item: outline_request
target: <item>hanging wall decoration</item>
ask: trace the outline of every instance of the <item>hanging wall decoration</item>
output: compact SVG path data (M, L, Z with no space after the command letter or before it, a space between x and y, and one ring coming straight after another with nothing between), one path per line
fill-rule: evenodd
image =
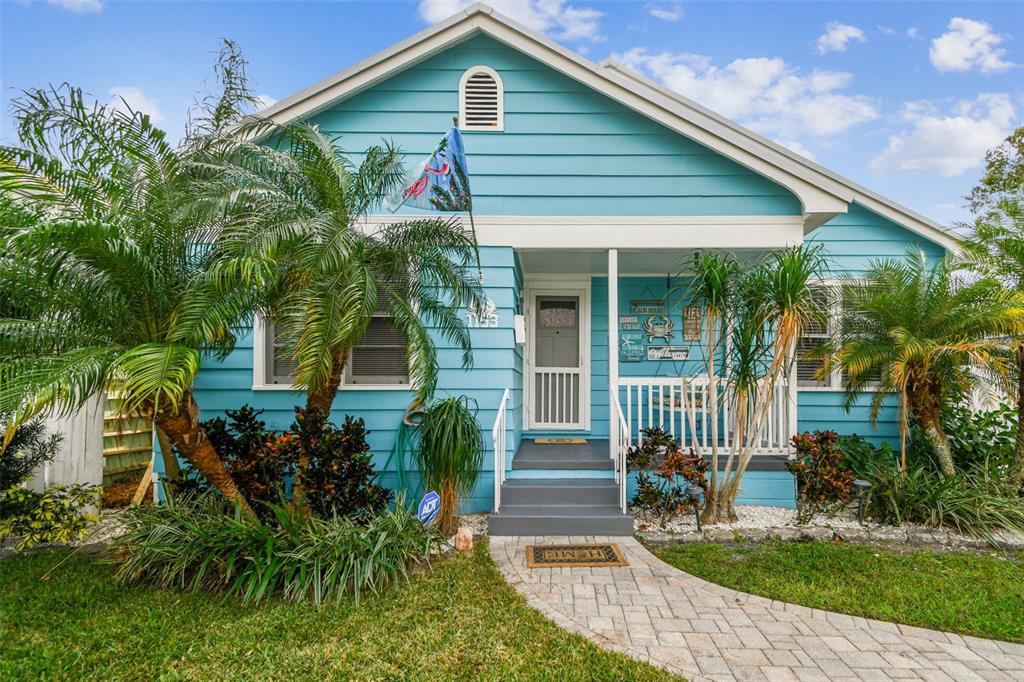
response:
M644 360L644 354L643 333L628 331L620 334L619 358L620 362L640 362Z
M665 306L664 301L657 299L643 299L641 300L634 300L630 301L630 313L637 315L657 315L664 314L665 310Z
M649 342L655 339L663 339L666 341L674 336L673 332L675 325L667 315L663 314L656 314L649 317L644 323L645 337Z
M666 345L664 346L647 346L647 360L652 361L670 360L671 361L683 361L688 359L689 353L689 346L676 346Z
M640 317L636 315L630 315L626 316L619 316L619 327L621 331L632 330L641 330L642 326L640 321Z

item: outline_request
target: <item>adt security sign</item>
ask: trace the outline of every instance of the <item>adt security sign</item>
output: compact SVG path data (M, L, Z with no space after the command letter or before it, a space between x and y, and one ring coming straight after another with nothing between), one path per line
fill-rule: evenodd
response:
M418 508L418 519L425 525L431 523L439 512L441 499L438 493L434 491L430 491L423 496Z

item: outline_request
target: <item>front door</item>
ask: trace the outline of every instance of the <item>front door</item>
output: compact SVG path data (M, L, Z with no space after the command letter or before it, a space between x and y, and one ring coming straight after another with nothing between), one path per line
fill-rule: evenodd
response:
M587 298L584 291L566 290L562 291L540 290L531 293L530 335L528 353L529 375L527 379L529 428L538 429L585 430L588 417L589 398L585 352L587 308Z

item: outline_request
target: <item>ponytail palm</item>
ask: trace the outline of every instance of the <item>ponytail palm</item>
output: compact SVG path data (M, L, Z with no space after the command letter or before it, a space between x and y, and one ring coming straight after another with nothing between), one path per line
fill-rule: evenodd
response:
M839 337L823 349L826 359L825 373L837 367L847 373L846 400L848 408L870 381L881 381L871 405L871 420L876 421L886 395L895 393L900 396L901 451L905 468L905 442L909 419L916 419L934 448L943 475L955 474L950 446L939 417L944 392L968 393L978 383L980 372L1002 377L1011 369L1010 339L1024 335L1024 299L1019 292L1007 290L995 279L983 278L966 284L955 280L952 262L949 257L930 265L922 251L910 251L904 259L875 262L863 278L849 280L842 285L844 312Z
M710 408L712 456L708 490L706 496L708 500L717 500L719 464L719 400L717 366L719 352L724 336L719 334L734 299L734 288L740 273L739 264L731 254L705 253L695 258L695 278L693 296L694 301L703 304L706 323L706 361L709 380L708 397ZM705 506L705 519L710 522L714 512L714 504Z
M220 294L209 282L211 251L200 246L218 226L190 208L190 155L176 151L144 115L86 103L79 89L32 90L14 103L22 147L0 147L0 191L43 208L44 220L9 230L0 263L0 288L17 294L17 317L0 320L0 412L27 416L49 408L67 415L97 394L116 391L123 399L124 409L146 413L177 449L228 498L249 508L200 426L192 384L206 354L226 355L235 343L232 328L244 321L250 302L244 289Z

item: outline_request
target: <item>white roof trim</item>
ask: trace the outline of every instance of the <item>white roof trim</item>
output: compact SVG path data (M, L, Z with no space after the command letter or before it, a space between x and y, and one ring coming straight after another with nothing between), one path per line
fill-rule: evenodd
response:
M484 32L655 121L698 142L791 190L803 204L805 231L811 231L833 217L845 212L853 200L889 219L947 248L957 248L958 238L938 224L876 194L640 76L611 63L601 67L478 2L447 19L289 97L260 112L262 116L280 124L317 113L342 98L367 89L396 72L440 52L478 32Z

